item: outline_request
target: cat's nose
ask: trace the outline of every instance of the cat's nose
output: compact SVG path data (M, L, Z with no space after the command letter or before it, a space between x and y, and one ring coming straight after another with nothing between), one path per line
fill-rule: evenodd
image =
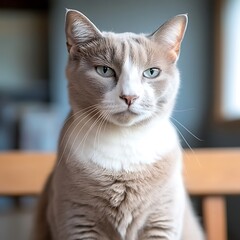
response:
M122 98L121 99L125 101L125 102L128 106L132 105L137 98L139 98L139 96L135 95L122 95L118 97Z

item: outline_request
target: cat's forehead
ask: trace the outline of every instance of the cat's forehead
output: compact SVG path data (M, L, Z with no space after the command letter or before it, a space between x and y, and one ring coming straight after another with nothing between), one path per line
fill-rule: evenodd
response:
M102 38L86 45L83 44L84 48L81 47L85 52L84 56L88 58L88 60L92 62L96 65L107 65L116 69L117 68L120 72L126 60L131 62L131 63L139 68L145 68L155 66L162 66L165 61L163 61L164 57L164 49L157 43L152 40L145 34L137 34L129 32L121 33L106 32L102 32Z
M139 39L143 39L141 40L145 39L146 41L147 37L146 39L146 34L138 34L131 32L116 33L112 32L102 32L102 34L104 37L113 38L120 40L124 40Z
M146 35L147 34L137 34L130 32L119 33L107 32L103 32L103 35L106 40L108 40L109 43L113 45L121 44L130 45L139 44L144 46L145 47L149 47L151 44L151 42Z
M140 66L141 65L146 63L150 61L154 54L154 47L156 47L156 45L144 34L137 34L129 32L120 33L106 32L102 32L105 41L101 42L103 43L103 48L105 48L105 53L110 52L111 52L112 55L111 60L115 59L119 62L123 62L128 58L134 63Z

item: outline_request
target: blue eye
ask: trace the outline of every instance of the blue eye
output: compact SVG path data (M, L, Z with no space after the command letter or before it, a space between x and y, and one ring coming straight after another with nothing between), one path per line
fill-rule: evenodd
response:
M110 77L114 77L115 76L115 72L112 68L105 66L97 66L96 68L96 72L101 76L106 78Z
M143 76L147 78L152 79L158 77L161 71L159 68L150 68L148 69L143 72Z

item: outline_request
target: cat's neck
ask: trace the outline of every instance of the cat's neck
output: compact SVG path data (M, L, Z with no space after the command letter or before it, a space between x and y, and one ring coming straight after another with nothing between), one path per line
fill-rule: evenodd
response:
M69 155L64 157L67 159L71 158L76 162L87 162L92 161L102 167L118 171L120 170L133 171L139 169L139 166L154 163L162 158L171 151L179 147L179 144L176 132L168 118L155 117L144 124L130 127L123 127L115 126L111 124L107 125L94 124L94 122L89 119L82 122L74 120L65 127L65 133L63 136L62 147L66 148Z

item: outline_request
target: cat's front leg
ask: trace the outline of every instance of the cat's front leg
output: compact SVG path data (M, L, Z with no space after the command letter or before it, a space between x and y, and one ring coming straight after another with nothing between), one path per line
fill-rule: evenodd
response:
M148 223L141 232L139 237L138 240L180 240L181 238L181 227L177 226L178 225L174 226L168 222L172 221L167 219L164 221L158 221L150 220Z
M53 240L106 240L119 240L121 239L119 234L112 225L103 215L99 213L97 208L87 203L77 203L70 200L65 201L58 205L57 213L54 220L52 226L52 231L54 234Z
M164 193L158 201L156 201L155 206L152 207L153 211L152 212L147 219L142 230L140 232L138 240L180 240L182 235L182 230L184 217L185 201L185 191L183 186L180 180L177 185Z

